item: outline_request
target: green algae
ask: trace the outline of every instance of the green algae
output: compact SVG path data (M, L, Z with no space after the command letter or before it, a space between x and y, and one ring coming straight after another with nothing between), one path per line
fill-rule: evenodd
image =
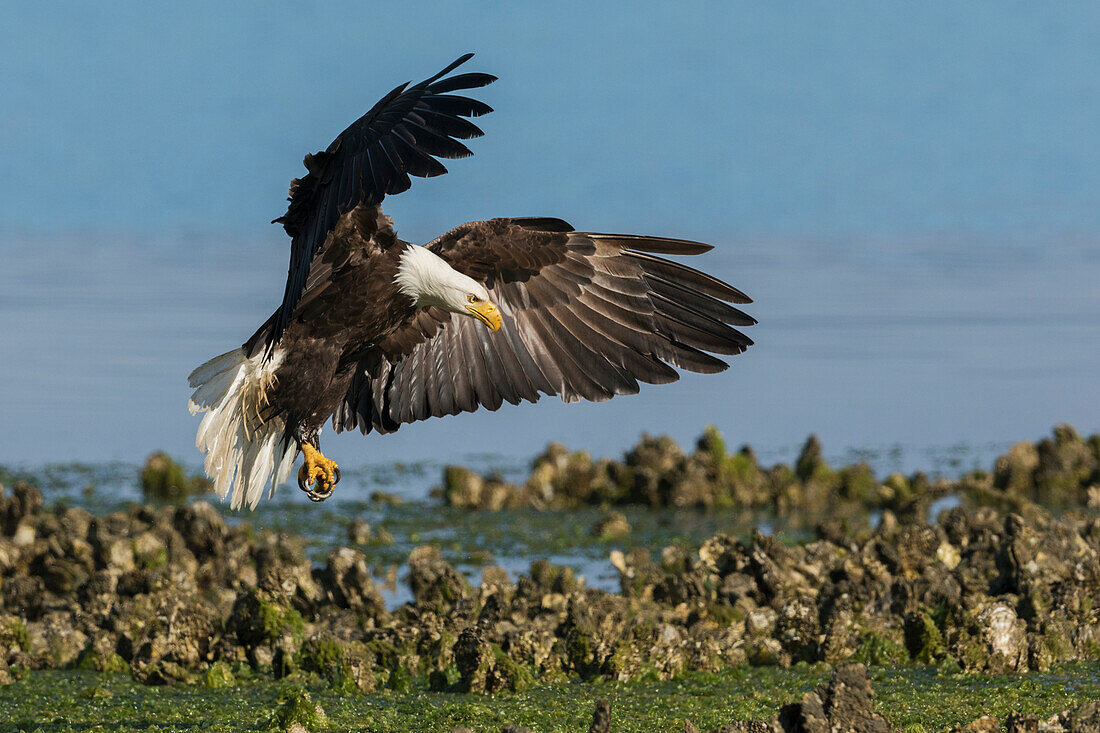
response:
M926 612L907 621L905 632L906 645L914 661L927 665L936 663L946 656L947 652L939 626L933 618L931 614Z
M214 689L219 689L236 686L237 682L228 664L222 661L218 661L211 665L207 670L204 678L204 682L207 687Z
M274 732L284 731L295 725L301 726L311 733L318 733L329 728L329 722L323 708L313 702L308 692L297 688L291 688L284 693L280 702L268 724L267 729Z
M171 502L180 502L192 495L200 495L212 491L212 484L205 476L198 474L188 477L183 467L166 453L157 451L148 457L140 473L139 480L145 498Z
M391 669L386 682L386 688L399 692L408 692L412 690L413 686L413 678L405 668L400 665L396 665Z
M0 615L0 648L5 650L15 648L28 653L30 649L30 638L27 628L20 617L13 615Z
M300 613L292 607L275 603L261 598L259 604L259 614L263 632L269 641L275 641L285 634L289 634L296 643L300 643L304 633L304 622Z
M345 659L344 644L336 639L327 636L310 640L303 649L300 662L303 669L308 672L314 672L328 679L332 678Z
M315 675L326 684L330 692L350 694L360 690L373 690L377 684L371 661L379 650L377 644L358 641L344 642L328 636L323 636L308 640L296 657L303 673ZM405 669L396 664L396 652L392 667L385 683L392 689L408 689L412 683Z
M862 662L869 665L886 666L896 666L906 664L909 660L909 656L905 647L881 633L873 632L868 632L861 637L855 654L851 657L852 661Z
M74 669L99 672L109 674L121 674L130 672L130 666L121 656L114 652L97 649L93 643L88 643L73 663Z
M390 731L440 731L462 724L476 731L499 731L503 723L513 723L541 731L582 731L589 726L595 697L607 699L612 705L612 730L624 733L682 729L685 717L705 731L739 719L767 719L830 675L826 665L798 665L792 669L735 667L718 673L690 673L665 681L653 679L619 683L532 684L527 690L484 695L430 692L425 677L412 677L406 690L383 689L370 693L331 690L321 681L305 685L242 677L236 686L212 689L198 686L144 687L122 677L106 677L79 671L35 672L0 690L1 730L59 732L98 730L125 733L136 731L232 731L285 729L294 714L307 730ZM1100 664L1064 666L1050 672L1007 676L943 675L927 668L871 669L876 708L901 729L935 731L988 714L1003 718L1014 709L1044 716L1100 697Z
M494 659L494 672L503 678L507 689L516 692L524 692L530 689L536 682L536 678L533 672L525 665L518 662L502 651L500 647L495 644L491 646Z
M296 609L279 602L264 591L254 588L238 597L234 605L234 614L237 619L237 634L241 641L250 646L266 643L274 644L284 637L290 639L296 647L300 644L304 635L304 621L301 615Z

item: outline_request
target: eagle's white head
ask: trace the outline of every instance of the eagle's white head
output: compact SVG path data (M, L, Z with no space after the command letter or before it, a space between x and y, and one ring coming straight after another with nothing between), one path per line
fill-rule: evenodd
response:
M502 319L500 312L490 300L488 291L481 283L455 270L443 259L423 246L410 245L400 254L400 262L395 280L401 292L413 299L418 308L435 306L454 313L475 317L495 332L501 327Z

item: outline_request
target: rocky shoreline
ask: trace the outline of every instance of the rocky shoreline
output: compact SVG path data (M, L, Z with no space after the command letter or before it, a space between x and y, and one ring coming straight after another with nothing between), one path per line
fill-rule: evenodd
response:
M1070 425L1058 425L1049 439L1018 443L995 461L992 471L973 470L955 479L931 479L923 472L876 477L868 463L860 462L835 469L824 460L821 443L811 434L793 464L761 465L749 445L731 453L719 431L708 427L691 452L685 452L669 436L645 437L619 460L593 458L587 453L552 444L533 461L529 475L522 483L510 483L493 474L482 474L460 465L447 466L439 493L448 505L485 510L525 508L568 509L593 505L641 505L653 507L707 507L762 510L779 517L797 514L836 518L883 510L925 516L933 501L954 494L972 506L987 506L1018 511L1032 502L1051 507L1100 507L1100 434L1083 438Z
M0 489L0 686L49 668L125 675L144 685L196 685L221 689L266 678L343 696L375 691L396 694L415 689L455 693L522 692L539 682L660 680L743 667L834 666L834 678L766 721L732 724L721 731L891 730L889 721L873 712L864 663L880 668L925 667L942 674L1014 674L1100 660L1100 514L1092 507L1100 484L1100 442L1062 426L1047 440L1014 446L989 472L971 472L954 481L892 476L879 481L864 465L832 470L812 439L794 466L746 469L748 453L726 454L711 431L689 455L666 440L646 440L617 468L566 452L537 461L533 473L549 484L539 508L630 502L605 492L597 478L628 470L635 497L655 506L706 505L712 513L741 508L812 515L809 534L798 545L759 531L742 538L718 534L698 544L611 551L609 560L620 576L618 593L591 588L569 568L538 560L519 576L489 565L474 586L432 545L415 546L406 559L410 603L387 609L372 572L371 534L362 520L347 522L347 545L311 561L304 538L231 523L210 503L139 505L100 515L61 502L48 507L40 491L26 482ZM1021 714L1002 721L980 718L961 731L1096 731L1100 710L1086 705L1044 720ZM318 730L308 698L299 696L275 711L278 730ZM591 532L628 541L633 535L624 515L610 510ZM483 481L469 505L489 509L510 504L487 498L485 478L467 472L463 481ZM930 502L950 494L960 502L929 521ZM598 706L592 730L614 730L612 711ZM531 482L508 490L533 495Z

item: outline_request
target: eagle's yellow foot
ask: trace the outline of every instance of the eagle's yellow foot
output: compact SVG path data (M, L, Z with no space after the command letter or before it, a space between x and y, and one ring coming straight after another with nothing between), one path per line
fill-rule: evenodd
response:
M322 454L319 449L306 442L302 442L301 447L305 460L298 473L298 485L307 495L314 502L324 501L333 493L335 486L341 479L340 471L336 463Z

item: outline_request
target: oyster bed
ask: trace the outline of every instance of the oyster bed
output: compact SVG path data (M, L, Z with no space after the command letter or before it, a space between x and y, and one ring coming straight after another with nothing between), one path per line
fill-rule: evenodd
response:
M761 469L747 451L728 454L709 431L690 455L662 441L645 440L618 466L551 448L524 483L508 484L461 469L447 468L445 517L548 516L572 542L601 553L614 570L604 587L591 587L573 568L537 559L521 571L475 556L476 536L457 550L443 543L410 545L417 536L404 529L399 543L384 526L410 508L375 500L381 524L337 522L327 543L229 521L208 502L136 505L97 514L61 501L49 507L36 487L19 482L0 496L0 683L33 686L45 669L127 675L137 684L203 686L209 690L265 679L351 696L407 692L523 694L558 682L632 683L723 673L726 669L817 668L862 661L878 668L930 669L935 674L1019 674L1064 669L1068 663L1092 678L1100 660L1100 514L1090 507L1100 486L1100 438L1081 438L1070 427L1037 444L1017 444L991 470L933 481L916 474L878 479L865 465L830 469L811 440L794 465ZM687 533L658 550L663 524L645 519L705 504ZM749 532L704 532L729 526L747 510L772 516L772 527ZM550 511L530 512L516 497L536 497ZM654 511L629 508L640 496L643 503L682 508ZM955 504L928 520L934 502L953 497ZM393 585L403 584L406 600L394 603ZM567 507L601 504L578 514Z

